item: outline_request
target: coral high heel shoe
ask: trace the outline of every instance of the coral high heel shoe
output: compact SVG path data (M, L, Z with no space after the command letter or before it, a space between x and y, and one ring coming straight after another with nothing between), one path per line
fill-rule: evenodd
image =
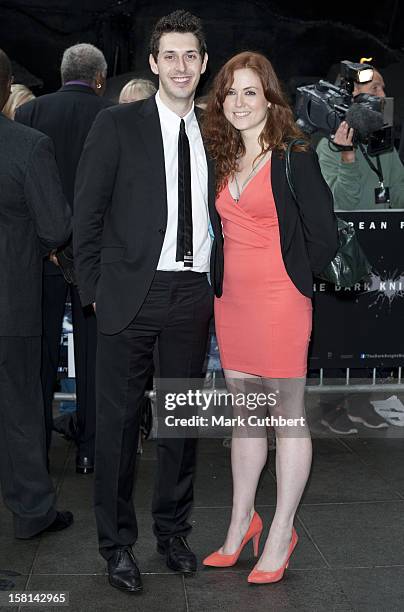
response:
M259 570L255 567L249 575L248 578L249 583L261 584L274 583L280 581L283 577L285 571L288 567L290 558L298 542L298 536L293 526L292 532L292 536L286 558L285 563L278 569L273 571L269 571Z
M262 520L256 511L252 518L248 529L238 549L233 554L229 555L222 554L217 551L211 554L203 560L203 565L215 567L229 567L234 565L237 561L245 545L252 539L253 543L254 557L258 556L259 541L263 527Z

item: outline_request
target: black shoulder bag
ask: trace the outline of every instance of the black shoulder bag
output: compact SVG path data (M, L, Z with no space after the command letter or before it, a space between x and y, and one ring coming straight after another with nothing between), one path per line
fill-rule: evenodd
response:
M329 283L343 287L350 287L361 280L371 272L372 267L361 247L354 229L349 223L338 217L338 240L339 244L337 252L334 258L321 273L315 276ZM291 166L291 150L294 145L305 144L307 142L300 139L294 139L288 143L288 145L285 156L286 164L286 175L288 184L293 197L300 212L299 204L293 182Z

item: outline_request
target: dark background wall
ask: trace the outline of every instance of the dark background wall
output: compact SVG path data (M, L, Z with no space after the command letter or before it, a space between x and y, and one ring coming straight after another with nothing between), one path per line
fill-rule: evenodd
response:
M314 9L308 2L273 2L262 0L191 0L185 1L107 0L86 0L71 2L64 0L0 0L0 46L17 62L43 82L42 92L54 90L60 85L58 70L63 49L77 42L92 42L103 50L108 60L110 76L130 71L149 77L147 44L151 28L157 18L177 8L185 8L202 17L206 29L210 58L208 75L202 84L202 90L208 87L209 79L226 59L237 51L251 49L262 51L271 59L285 84L293 87L297 78L315 79L326 76L330 66L342 59L359 60L360 56L372 57L375 64L393 74L391 81L387 80L390 93L396 95L400 88L397 81L404 81L404 3L397 0L374 3L345 1L325 2L323 7ZM25 74L25 80L29 82L29 75Z

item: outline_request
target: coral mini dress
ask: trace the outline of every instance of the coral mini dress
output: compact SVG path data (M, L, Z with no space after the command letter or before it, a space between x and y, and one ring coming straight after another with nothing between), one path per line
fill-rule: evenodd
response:
M245 187L238 202L234 200L227 184L218 196L216 206L222 220L224 239L224 273L222 298L215 298L215 323L222 367L263 377L284 378L302 377L306 376L308 346L311 332L312 310L311 300L302 294L295 286L288 275L282 258L278 220L270 179L271 163L269 159Z

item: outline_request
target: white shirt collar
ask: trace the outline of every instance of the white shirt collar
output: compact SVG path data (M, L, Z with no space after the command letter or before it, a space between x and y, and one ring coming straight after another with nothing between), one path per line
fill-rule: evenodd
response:
M161 99L159 91L156 92L155 99L159 114L161 124L167 129L172 132L178 133L180 125L181 118L177 114L167 107ZM184 120L187 131L191 124L195 119L194 103L192 103L192 107L188 113L181 119L185 119Z

